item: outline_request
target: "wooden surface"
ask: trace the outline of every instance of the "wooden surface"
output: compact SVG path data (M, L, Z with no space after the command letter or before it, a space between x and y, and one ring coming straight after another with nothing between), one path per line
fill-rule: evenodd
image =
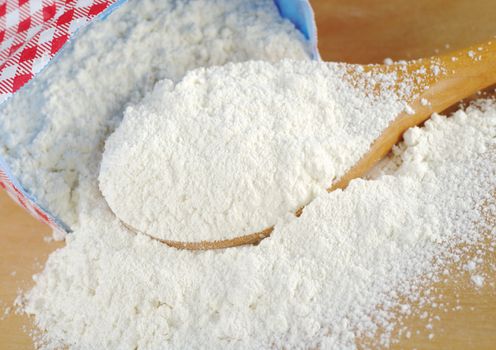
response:
M384 58L405 59L426 56L447 50L446 43L451 50L486 40L496 34L494 20L496 13L496 1L492 0L335 0L313 0L313 5L317 15L321 52L325 59L361 63L381 62ZM487 252L484 267L490 277L481 289L476 289L469 279L469 275L455 271L435 285L435 293L445 305L449 305L447 312L413 305L416 309L439 315L442 319L432 321L416 316L405 319L403 324L415 330L410 337L401 336L399 343L391 346L397 349L496 349L496 256L494 251L489 251L487 243L477 247L471 247L472 251L478 249ZM40 270L50 252L62 246L62 243L46 242L43 237L49 236L49 229L33 219L0 192L0 306L4 307L12 303L19 288L25 289L32 285L31 275ZM10 313L0 323L0 349L33 349L32 341L23 329L31 329L31 319ZM359 339L359 347L367 347L371 339ZM431 332L435 337L429 339Z

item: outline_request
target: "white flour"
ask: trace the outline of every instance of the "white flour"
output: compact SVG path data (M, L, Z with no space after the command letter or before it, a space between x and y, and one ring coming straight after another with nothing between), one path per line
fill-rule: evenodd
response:
M145 93L151 90L156 81L164 78L179 80L189 69L250 59L277 61L283 58L308 59L309 51L301 35L290 22L281 18L272 0L183 0L130 0L103 22L95 23L61 54L57 61L0 109L0 152L21 182L42 204L71 227L76 224L80 192L79 187L82 182L93 180L98 170L103 141L120 121L125 107L140 100Z
M140 103L127 109L122 123L106 142L99 179L102 192L116 215L132 227L158 238L186 242L222 240L257 232L273 225L281 217L308 203L319 193L328 188L367 152L371 144L404 108L404 103L386 87L378 95L354 87L345 78L355 66L332 63L287 61L280 63L248 62L191 71L177 86L167 81L157 84L155 90ZM376 74L375 79L390 83L395 81L395 74Z
M130 233L110 213L95 184L82 184L89 198L82 206L81 228L67 237L67 245L50 256L44 272L35 278L36 285L25 297L25 311L35 316L36 324L46 332L38 340L48 348L64 344L76 349L117 348L121 349L202 348L260 349L282 348L355 349L355 336L372 336L378 324L390 329L392 325L377 307L397 306L395 291L406 292L422 275L429 276L450 261L448 251L459 242L475 243L481 236L481 203L496 216L496 203L492 194L496 188L496 102L481 101L465 111L459 111L451 118L436 116L422 128L414 128L407 132L404 144L395 149L396 154L383 168L384 173L371 180L354 180L346 190L321 195L308 205L299 219L289 216L278 224L272 236L258 245L217 251L191 252L171 249L144 236ZM480 278L475 278L474 284L482 283Z
M246 91L212 90L184 97L217 124L233 118L246 128L232 134L232 145L246 152L251 149L239 141L252 134L254 145L261 141L256 137L270 137L267 159L274 181L267 179L259 167L253 179L264 184L261 191L236 182L224 198L212 186L212 203L204 207L211 213L221 199L234 198L239 206L227 221L203 219L189 224L204 225L201 232L189 232L177 225L179 237L207 238L196 233L229 235L239 228L245 230L277 223L273 235L256 246L201 252L179 251L127 230L111 213L98 188L97 177L104 140L119 124L126 108L130 106L124 125L114 137L114 141L133 124L140 138L148 134L147 124L163 127L158 118L165 116L163 105L196 79L238 66L197 71L173 88L189 69L251 59L277 61L282 58L308 59L308 51L301 37L289 22L280 19L273 2L233 0L189 1L132 0L105 21L92 26L38 78L0 110L1 154L6 157L23 184L76 231L67 237L67 245L51 255L43 272L34 277L35 287L18 299L20 308L31 315L42 332L36 339L41 348L102 349L211 349L222 348L243 349L294 348L355 349L355 337L373 337L377 327L394 328L388 309L399 307L398 294L413 299L412 288L458 258L452 249L458 242L477 243L486 228L495 236L494 224L484 226L482 211L496 217L496 109L494 101L482 101L449 119L437 115L422 128L412 128L394 154L371 180L354 180L346 190L328 194L320 191L355 161L394 114L404 107L393 94L371 99L337 80L343 66L284 63L278 69L262 63L250 63L243 67L267 68L274 84L265 96L261 88L252 104L231 112L228 104L216 106L210 98L224 92L231 98L241 98ZM246 204L244 195L254 193L277 200L260 213L253 210L249 217L236 218ZM326 70L334 76L312 76L313 84L302 74L290 79L277 70ZM486 278L475 260L463 265L475 286L483 286ZM230 132L208 124L191 134L190 146L202 147L199 131ZM212 151L210 159L226 159L235 152L222 137L218 155ZM189 126L191 122L168 114L169 130ZM316 196L299 218L284 214ZM248 70L239 87L261 87ZM245 112L248 107L257 112L272 107L275 112L266 119ZM183 147L178 138L171 140L154 136L149 142L174 142L167 147ZM296 98L292 101L274 99L273 91ZM185 147L171 155L180 166ZM196 153L192 158L204 172L206 164ZM161 82L141 105L142 97L150 93L157 81L166 78L173 82ZM244 132L253 130L252 120L264 127L253 134ZM232 179L243 180L244 175L231 170ZM384 84L394 83L394 76L383 76ZM387 345L390 340L386 333L378 345ZM142 159L128 165L136 172ZM157 172L164 163L150 161ZM282 139L271 132L284 129ZM178 111L187 106L167 104ZM190 177L191 184L198 185L199 178ZM122 152L119 148L109 145L111 152ZM208 106L224 113L209 113ZM195 187L184 186L190 195ZM127 142L142 142L133 136ZM121 174L135 174L125 168ZM400 308L410 313L410 305Z

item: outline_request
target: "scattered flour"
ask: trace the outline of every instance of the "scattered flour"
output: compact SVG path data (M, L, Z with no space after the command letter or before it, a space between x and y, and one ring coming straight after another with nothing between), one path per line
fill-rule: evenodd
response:
M309 59L309 48L301 35L290 22L281 18L272 0L182 0L130 0L104 21L94 23L60 54L56 61L0 109L0 155L4 157L24 187L34 195L42 205L72 228L76 223L81 183L93 179L98 170L104 140L120 121L125 107L140 100L144 94L152 89L156 81L166 78L177 81L189 70L197 67L223 64L230 61L244 61L250 59L277 61L283 58Z
M484 277L480 275L472 275L471 277L471 281L478 287L480 288L481 287L484 285Z
M469 261L466 265L465 263L464 269L469 272L475 270L477 266L476 262L473 260Z
M275 64L264 62L247 62L191 71L176 86L169 81L159 82L153 92L137 105L127 109L122 123L106 142L99 178L102 193L117 216L133 228L161 239L186 242L213 241L232 238L261 231L275 224L278 218L296 210L309 202L338 179L368 151L371 144L404 109L404 102L386 86L376 94L354 86L346 78L356 66L332 63L292 61L286 60ZM395 81L395 74L376 74L365 79L390 83Z
M67 238L67 245L50 256L44 271L35 277L36 285L20 302L25 312L34 315L36 323L44 331L38 339L38 346L49 348L65 345L73 349L113 348L127 349L188 348L225 348L230 349L295 348L356 349L355 337L373 337L379 326L391 331L393 324L386 309L398 307L397 299L421 278L433 279L437 269L441 273L454 257L442 258L459 243L474 243L481 240L484 227L484 214L496 215L494 192L496 188L496 102L480 101L448 118L436 115L421 128L413 128L406 133L404 142L373 180L353 180L346 190L322 193L306 207L300 218L289 216L277 224L273 234L258 245L215 251L191 252L168 248L154 240L128 232L109 210L95 183L85 183L80 227ZM439 319L425 313L424 317L429 324ZM388 345L389 337L379 338L379 344ZM407 315L411 308L402 308Z
M389 58L385 58L383 61L384 64L387 65L392 65L394 62L391 58L387 57Z

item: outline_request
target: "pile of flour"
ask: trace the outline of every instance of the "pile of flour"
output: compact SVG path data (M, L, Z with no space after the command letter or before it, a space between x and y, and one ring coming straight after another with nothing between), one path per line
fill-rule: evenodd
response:
M35 278L36 286L24 296L24 311L34 316L36 324L44 331L38 339L38 345L50 348L65 345L75 349L111 348L128 349L189 348L224 348L241 349L288 348L355 349L355 336L372 336L380 325L390 330L393 326L378 310L379 305L397 306L397 291L406 291L422 276L432 276L437 268L449 263L451 249L460 242L475 243L482 237L483 207L487 215L496 215L496 201L493 195L496 185L496 102L482 100L448 118L436 115L421 128L414 128L405 133L405 140L380 174L371 180L355 180L344 190L321 194L305 208L300 218L288 216L278 222L272 235L258 245L215 251L191 252L172 249L146 237L129 232L111 213L95 184L82 184L88 196L83 202L80 228L67 237L67 245L50 256L43 272Z
M71 227L76 226L81 183L93 180L97 173L104 140L120 121L124 110L128 104L137 102L152 89L156 81L166 78L177 81L189 70L197 67L223 64L230 61L244 61L250 59L277 61L283 58L308 59L310 50L303 37L289 21L281 18L272 0L130 0L104 21L93 24L62 52L55 62L0 109L0 155L4 157L24 187L35 196L42 205Z
M75 229L67 238L67 245L50 256L43 272L34 277L35 287L18 298L19 309L33 316L41 332L36 337L36 345L42 348L100 349L215 348L249 349L276 348L356 349L356 337L374 337L377 330L394 328L386 309L398 307L399 293L412 300L411 288L457 258L455 247L458 243L476 244L487 230L494 237L494 226L483 226L484 216L496 217L496 101L482 100L448 118L436 115L421 128L414 128L405 133L405 140L371 180L353 180L346 190L327 193L323 189L355 162L387 123L406 107L401 101L414 85L407 81L396 93L387 93L397 80L395 74L368 76L370 85L380 84L379 95L369 96L343 81L344 71L361 72L350 66L286 61L276 66L258 62L195 71L182 79L189 69L252 59L278 61L283 58L307 60L310 52L302 37L288 21L281 19L271 0L230 0L190 1L130 0L110 17L86 30L44 73L0 109L1 155L5 156L22 183L47 207ZM131 232L114 216L100 192L97 179L104 141L118 126L127 108L125 122L109 141L101 178L117 201L134 203L117 193L118 180L133 201L144 201L135 190L154 191L143 182L135 182L137 175L165 187L148 194L167 194L180 205L180 190L191 197L176 215L178 240L226 237L276 223L273 234L258 245L215 251L190 252L173 249L143 235ZM216 86L216 76L230 69L240 85ZM237 153L239 164L253 165L244 172L219 166ZM222 211L211 221L199 211L183 214L205 199L197 208ZM234 111L230 103L216 104L221 96L239 100L253 96ZM209 235L217 227L219 236L197 236L185 226L196 225ZM313 199L299 218L284 214ZM236 217L247 210L246 195L255 196L249 217ZM153 160L160 148L173 162ZM198 194L194 188L203 184L212 191ZM199 179L195 171L210 172L209 179ZM263 173L259 160L266 159L269 173ZM135 157L133 143L147 158ZM266 116L251 113L267 109L273 113ZM475 275L474 284L484 283L483 277ZM139 213L154 219L157 212ZM217 188L228 189L223 199ZM189 179L178 175L192 170ZM367 82L358 80L352 86L363 86ZM182 106L175 97L192 104ZM257 212L258 206L267 205L264 212ZM208 159L201 158L202 146Z
M360 67L343 64L286 60L275 64L260 61L240 63L191 71L176 85L169 81L158 83L153 91L138 104L127 109L121 124L106 142L99 178L101 191L115 214L131 227L161 239L186 242L213 241L232 238L261 231L275 224L278 218L298 209L326 190L366 153L372 143L404 109L404 102L386 85L376 93L367 91L355 79L354 84L346 78L354 71L358 76ZM367 80L395 82L396 74L375 73L374 77L366 76Z

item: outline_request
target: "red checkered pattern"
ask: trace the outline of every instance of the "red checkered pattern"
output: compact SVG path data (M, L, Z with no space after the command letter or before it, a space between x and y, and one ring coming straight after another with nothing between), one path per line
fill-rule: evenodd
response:
M0 169L0 187L4 189L10 197L26 210L33 216L39 220L49 225L53 229L59 231L66 231L61 227L59 226L53 217L52 217L43 210L35 203L26 197L20 189L19 189L13 184L5 173L5 172Z
M25 84L46 65L51 58L57 53L75 31L86 24L93 18L118 0L0 0L0 104Z

